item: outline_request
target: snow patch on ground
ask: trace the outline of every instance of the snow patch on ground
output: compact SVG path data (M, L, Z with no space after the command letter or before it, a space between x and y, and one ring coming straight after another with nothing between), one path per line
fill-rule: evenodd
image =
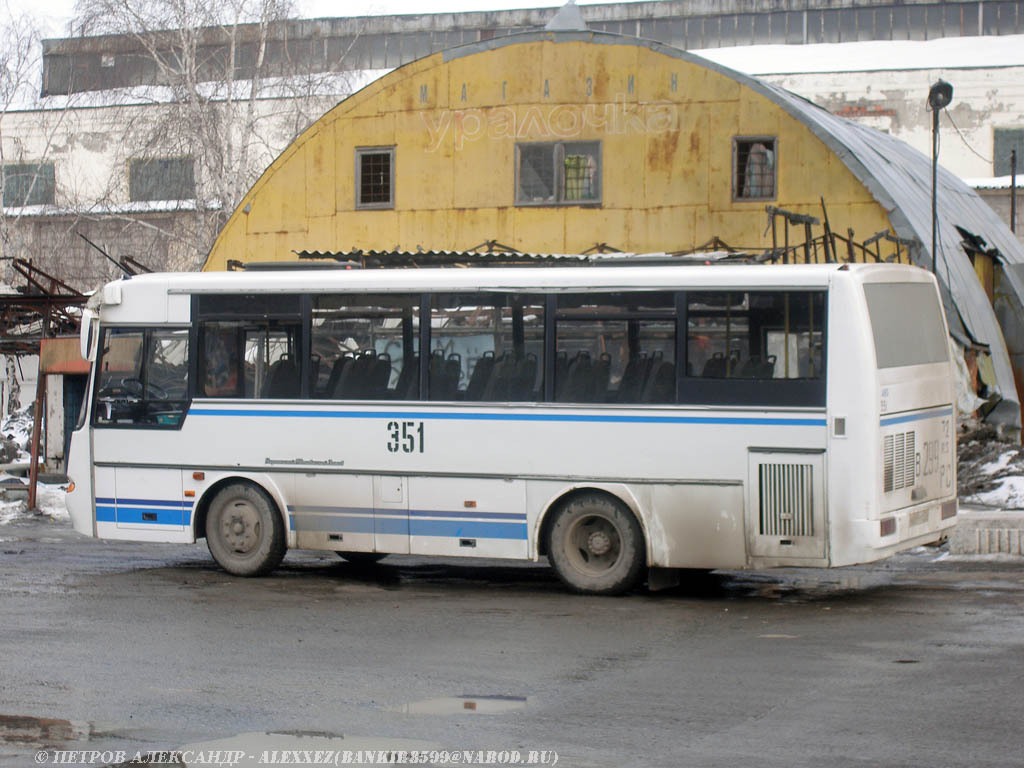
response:
M66 486L38 483L37 488L37 512L28 511L27 501L23 499L8 501L0 501L0 525L8 524L22 519L35 518L42 516L47 516L55 520L69 522L70 518L66 506Z
M1024 509L1024 477L1016 475L1001 478L998 486L988 491L983 492L970 497L969 501L991 507L997 507L1005 509Z
M1016 450L1011 450L1003 452L996 461L987 463L981 466L979 470L982 474L989 475L993 475L1007 468L1017 455Z
M56 520L69 521L69 516L65 505L66 485L38 483L36 496L37 512L29 512L27 502L24 498L4 500L2 490L28 490L28 478L22 476L0 473L0 526L21 519L46 515ZM17 447L17 455L13 458L14 462L29 464L31 460L30 447L32 428L32 404L13 414L0 425L0 432L4 438L13 441Z
M960 436L958 447L958 487L961 500L967 504L1008 509L1024 509L1024 448L1004 441L990 425L974 424L966 427Z

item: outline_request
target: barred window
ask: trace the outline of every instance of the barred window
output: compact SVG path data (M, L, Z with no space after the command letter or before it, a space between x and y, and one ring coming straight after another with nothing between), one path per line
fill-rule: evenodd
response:
M394 147L376 147L374 148L357 148L356 153L356 177L355 181L356 197L356 208L394 208Z
M776 194L777 143L775 137L736 137L733 141L733 200L761 200L774 199Z

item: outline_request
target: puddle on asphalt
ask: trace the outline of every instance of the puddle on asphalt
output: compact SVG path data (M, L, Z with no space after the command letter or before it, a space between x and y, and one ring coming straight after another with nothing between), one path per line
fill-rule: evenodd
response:
M0 744L37 745L48 745L72 741L88 740L92 729L88 723L25 715L0 715Z
M449 715L462 714L474 714L495 715L525 708L529 702L529 697L515 696L481 696L465 695L432 699L409 703L388 709L388 711L410 714Z

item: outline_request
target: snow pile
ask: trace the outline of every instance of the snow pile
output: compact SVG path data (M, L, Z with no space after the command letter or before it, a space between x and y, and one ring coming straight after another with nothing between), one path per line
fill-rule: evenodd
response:
M4 439L0 446L0 462L5 463L31 463L30 444L32 428L32 404L11 415L0 427ZM28 478L0 472L0 525L37 515L29 511L26 498L28 487ZM66 485L37 483L37 511L58 520L69 520L65 503Z
M1024 509L1024 448L1000 439L995 429L988 425L973 424L963 431L959 439L958 464L958 483L960 496L966 503L1006 509Z

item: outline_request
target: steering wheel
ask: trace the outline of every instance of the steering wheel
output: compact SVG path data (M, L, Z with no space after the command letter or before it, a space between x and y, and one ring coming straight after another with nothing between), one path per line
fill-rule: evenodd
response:
M164 400L168 399L168 392L163 388L155 383L151 382L144 388L141 380L133 377L126 377L121 379L120 384L126 393L134 397L142 398L146 395L159 400Z

